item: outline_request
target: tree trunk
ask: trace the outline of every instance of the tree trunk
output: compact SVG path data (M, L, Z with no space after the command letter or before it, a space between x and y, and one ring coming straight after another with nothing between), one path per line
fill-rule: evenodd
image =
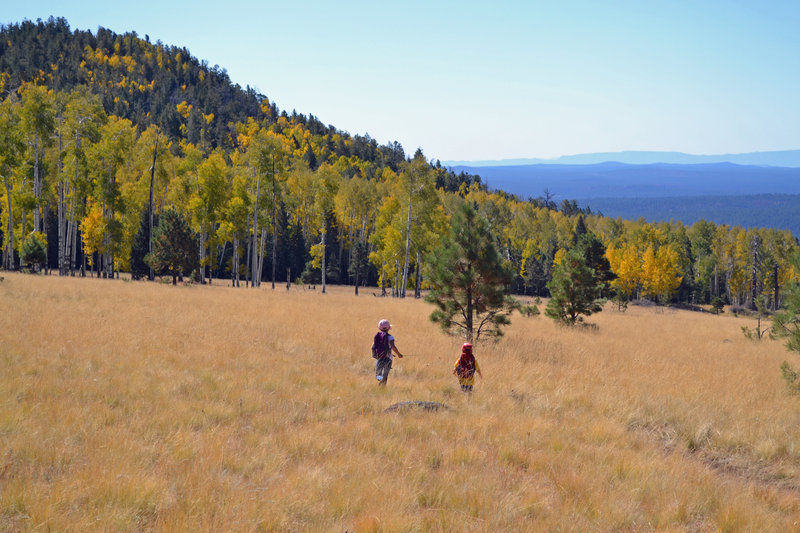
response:
M211 284L211 276L212 264L206 265L206 242L208 237L207 232L208 231L202 230L201 235L199 246L199 254L201 273L201 278L204 284L205 282L206 267L208 269L208 283Z
M761 240L758 235L755 235L752 240L751 245L753 252L753 262L751 276L751 289L750 306L754 311L757 307L755 301L759 292L758 288L758 271L761 254Z
M272 274L271 278L273 291L275 288L276 267L277 261L277 234L276 211L275 177L275 160L273 154L272 163L272 229L273 233L272 252ZM290 280L288 274L287 277L287 289L288 291Z
M355 265L354 285L355 289L354 291L356 296L359 296L359 291L361 263L361 253L363 244L361 243L361 239L359 236L358 244L351 249L352 258L351 259L351 264Z
M326 233L323 229L321 236L322 253L321 268L322 293L325 294L326 292Z
M238 238L234 238L233 243L232 269L231 275L232 283L232 287L238 287L239 278L238 257L239 253Z
M257 179L256 195L255 196L253 216L253 236L252 259L253 270L252 281L253 281L252 286L256 287L260 285L260 274L257 279L256 273L258 262L258 254L259 248L256 244L258 236L258 203L260 191L260 175Z
M13 246L14 238L14 226L12 206L12 198L11 193L12 187L8 177L4 175L4 182L6 190L8 217L6 236L6 249L4 259L4 267L8 270L14 270L14 250Z
M473 301L472 288L468 287L466 291L465 300L466 307L464 316L465 320L465 328L466 332L467 342L472 343L473 341Z
M420 298L421 294L421 255L418 250L416 255L415 284L415 298Z
M401 276L399 261L395 260L395 273L396 271L393 290L393 297L401 297L401 292L400 288Z
M67 247L66 238L66 217L65 184L63 178L63 160L61 155L63 150L63 137L59 132L58 139L58 184L57 188L58 192L58 208L57 212L58 220L58 261L59 275L62 276L66 275L66 251Z
M254 241L253 243L254 236L250 235L249 220L248 222L248 235L246 239L247 243L245 249L246 264L245 281L245 286L248 287L252 279L252 257L251 250L254 249Z
M152 255L152 241L153 233L154 211L154 177L156 165L158 142L157 138L154 145L150 179L149 196L149 222L148 245L148 253ZM149 269L148 280L153 281L154 279L154 270L151 265Z
M76 200L74 194L77 190L77 185L79 182L79 165L76 157L74 183L70 188L71 197L70 198L70 205L67 218L68 219L67 232L67 236L66 240L69 247L69 271L71 276L74 276L76 265L77 241L77 221L75 220ZM81 142L80 133L76 133L75 148L76 146L76 153L80 152Z
M34 135L34 173L33 180L34 178L33 188L35 202L34 207L34 232L38 232L41 231L41 214L40 210L41 194L41 181L39 173L39 136L37 131Z
M410 245L411 215L412 199L409 191L409 199L407 215L406 240L405 251L405 255L399 296L404 298L405 296L408 276Z
M259 288L262 279L264 258L265 250L265 246L267 233L265 227L262 227L261 232L259 251L258 258L258 284Z

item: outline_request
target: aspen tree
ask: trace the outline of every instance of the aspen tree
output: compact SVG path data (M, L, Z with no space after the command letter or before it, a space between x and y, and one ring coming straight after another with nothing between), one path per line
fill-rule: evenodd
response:
M20 128L19 104L14 103L10 98L6 98L0 105L0 175L3 180L5 201L4 206L7 212L7 218L4 235L3 268L10 270L14 270L14 208L12 198L15 181L14 170L23 154L24 146Z

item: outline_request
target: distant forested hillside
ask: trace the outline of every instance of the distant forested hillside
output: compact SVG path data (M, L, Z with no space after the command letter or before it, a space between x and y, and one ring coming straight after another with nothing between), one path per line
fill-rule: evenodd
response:
M762 195L734 196L667 197L653 198L598 198L581 200L579 204L610 217L634 220L641 217L652 222L679 220L688 225L703 219L719 224L740 225L746 228L768 227L789 230L796 236L800 235L800 195L776 194L764 194Z

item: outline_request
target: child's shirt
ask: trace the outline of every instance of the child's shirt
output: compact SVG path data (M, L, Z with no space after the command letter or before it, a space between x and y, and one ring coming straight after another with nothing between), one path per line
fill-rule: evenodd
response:
M474 364L473 369L474 367L474 371L473 373L478 371L480 369L478 364L477 359L473 359ZM461 361L461 360L460 356L456 361L454 366L457 370L459 366Z

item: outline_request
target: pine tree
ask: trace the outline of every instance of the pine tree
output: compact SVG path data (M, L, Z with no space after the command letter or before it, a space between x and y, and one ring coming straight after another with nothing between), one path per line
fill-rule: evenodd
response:
M464 202L455 213L449 234L443 237L435 253L431 253L427 259L428 271L427 280L432 287L425 299L438 308L429 316L433 322L439 323L443 331L451 334L462 333L468 342L477 342L481 336L497 337L502 335L502 327L510 324L509 316L515 309L527 314L538 314L538 308L523 305L508 293L513 279L513 271L498 251L486 223L469 202Z
M133 245L131 249L130 264L131 275L134 280L142 279L149 276L150 270L150 266L146 261L146 257L149 252L149 226L150 222L149 215L149 209L143 209L139 227L134 239ZM158 217L154 215L154 227L158 227Z
M159 224L154 231L153 240L153 253L147 257L147 261L157 272L171 274L173 286L177 283L178 276L191 273L191 271L199 267L197 256L197 240L184 217L174 209L168 209L161 215Z
M602 301L600 297L603 284L597 281L595 271L586 264L586 259L580 249L573 249L566 253L560 263L555 267L552 279L547 285L552 297L546 306L545 315L565 325L572 326L583 321L583 317L602 311Z
M27 266L34 272L39 272L47 259L47 243L45 235L40 232L33 232L26 238L21 247L20 252L20 261L22 265Z
M800 352L800 285L796 280L792 280L789 285L784 291L783 302L783 308L774 315L771 336L785 339L785 345L788 350L795 352ZM800 382L798 372L785 360L780 368L790 390L800 391ZM800 270L800 254L795 254L792 259L793 267Z

